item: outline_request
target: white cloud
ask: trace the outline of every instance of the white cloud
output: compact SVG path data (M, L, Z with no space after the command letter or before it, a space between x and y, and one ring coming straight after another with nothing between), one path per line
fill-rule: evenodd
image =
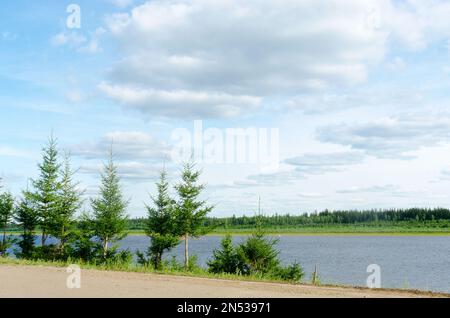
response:
M94 143L85 143L71 147L71 153L76 156L80 156L89 159L106 159L108 156L111 145L112 146L114 157L118 160L129 160L142 159L148 161L158 161L163 162L165 158L169 156L169 150L168 146L145 133L132 131L115 131L107 134L100 140Z
M137 110L148 116L156 114L168 116L183 117L183 118L195 116L208 117L230 117L253 110L259 106L260 102L260 98L252 96L238 96L220 93L197 92L180 90L176 91L170 91L147 89L101 83L98 88L101 92L122 104L126 105L133 110Z
M389 193L397 192L399 191L399 187L394 185L373 185L375 186L363 187L353 187L336 191L338 193L343 194L364 193L376 193L391 192Z
M104 28L100 27L89 33L89 35L84 35L76 31L66 32L68 31L61 32L53 36L50 41L53 46L60 47L66 46L77 51L77 52L84 53L94 54L102 51L100 44L100 38L104 35L106 31Z
M0 156L12 157L31 158L33 157L33 154L26 150L19 149L8 146L1 146L0 144Z
M321 153L309 154L305 154L301 156L290 158L285 160L284 163L296 167L295 170L300 173L307 175L308 174L312 174L314 175L340 171L341 168L345 166L351 166L362 163L365 157L363 153L354 151L350 152Z
M51 38L51 44L54 46L62 46L67 45L71 47L77 47L81 45L87 41L87 40L84 36L79 34L76 32L61 32Z
M380 61L384 57L387 31L370 28L365 24L368 9L377 5L377 1L364 2L351 0L339 1L339 9L313 0L297 1L287 1L282 4L272 1L163 1L155 0L136 7L129 14L120 14L109 17L108 28L122 49L123 57L115 66L109 76L110 88L123 93L132 87L148 94L156 92L182 92L189 96L200 92L217 97L206 104L200 99L189 100L184 107L179 107L177 99L153 107L161 113L203 115L207 107L221 107L223 97L240 101L243 96L261 98L283 94L297 94L303 91L319 90L334 86L349 85L365 81L369 65ZM136 107L127 98L116 100L125 106ZM211 115L222 117L224 112L212 111ZM224 115L237 115L241 112L233 111ZM109 90L103 90L108 96L113 93ZM147 107L138 109L146 112Z
M390 70L395 71L399 71L404 70L407 66L405 62L402 58L397 56L391 61L387 63L387 66Z
M414 155L408 152L418 150L423 147L431 147L443 142L448 142L450 135L450 115L447 113L420 113L415 114L409 114L397 117L387 117L378 119L374 119L369 122L352 123L348 123L323 127L318 129L317 134L320 141L324 142L337 144L350 147L356 150L360 150L364 151L368 154L380 158L413 159Z
M424 49L431 43L450 38L450 5L443 1L424 1L406 0L401 2L386 0L341 0L338 4L333 1L297 0L284 1L282 5L277 1L263 0L240 1L182 0L154 0L135 7L130 12L113 15L108 18L107 28L118 42L123 56L115 65L108 77L110 87L123 92L132 89L154 95L158 92L174 92L188 94L207 93L212 96L231 96L238 99L244 96L265 98L275 96L292 97L302 93L352 85L364 82L367 78L370 67L383 61L390 47L399 45L412 50ZM145 113L150 109L161 114L203 116L206 108L221 108L222 101L212 99L206 104L196 99L188 101L184 107L180 107L178 100L169 99L162 103L150 99L152 107L137 107L130 100L116 97L116 101L127 107L135 108ZM219 117L241 114L234 107L238 107L233 102L232 112L212 111L208 115ZM400 57L396 57L386 65L391 68L402 69L406 65ZM114 95L108 90L102 90L107 96Z
M120 8L121 9L128 7L132 5L134 1L132 0L107 0L116 7Z
M94 54L102 51L102 49L100 44L100 40L101 36L107 31L103 28L97 28L95 31L90 33L90 37L89 41L86 45L79 47L78 51L83 53L87 53Z
M161 168L162 170L162 165L158 165L147 163L132 161L126 161L124 162L117 162L115 163L119 177L125 181L135 181L133 182L142 181L153 181L157 180L160 174ZM104 165L100 164L85 164L80 167L79 171L82 173L98 176L104 169Z
M303 198L311 199L320 198L324 197L324 195L320 193L306 192L302 192L304 193L300 193L297 195Z

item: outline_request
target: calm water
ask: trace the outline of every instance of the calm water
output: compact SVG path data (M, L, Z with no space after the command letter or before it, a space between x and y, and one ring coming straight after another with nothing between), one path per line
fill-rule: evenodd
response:
M365 286L368 274L366 270L369 264L378 264L381 268L381 275L382 287L391 288L406 288L437 291L450 292L450 237L419 237L397 236L388 237L372 236L280 236L278 246L282 263L287 264L297 261L301 264L306 274L305 279L309 281L316 265L322 283L328 283ZM214 249L219 248L222 237L218 236L209 236L190 241L190 255L197 255L200 265L205 266ZM145 251L150 240L144 236L129 236L120 242L121 249L129 249L133 254L136 250ZM181 262L183 255L183 244L181 244L165 257L170 258L175 255ZM242 241L245 237L235 236L235 243Z
M382 287L399 288L406 288L450 292L450 237L411 237L397 236L393 237L365 236L280 236L278 245L281 260L285 265L297 260L302 266L306 274L306 279L310 280L311 274L317 266L321 283L330 283L365 286L368 274L366 270L369 264L378 264L381 268L381 275ZM222 237L214 236L208 236L200 239L190 241L190 253L198 256L199 263L204 266L212 254L213 249L218 248ZM121 248L127 248L133 252L137 250L145 251L149 241L145 236L129 236L121 242ZM170 255L175 255L181 262L183 255L183 247L181 243ZM245 238L235 237L235 244Z

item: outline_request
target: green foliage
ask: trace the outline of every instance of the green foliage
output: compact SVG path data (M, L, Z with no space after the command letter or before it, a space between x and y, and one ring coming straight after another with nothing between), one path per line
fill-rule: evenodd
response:
M58 203L59 199L59 193L61 188L61 184L59 180L59 170L61 166L58 160L58 153L56 140L50 136L47 146L43 148L43 161L38 165L40 172L39 178L32 181L34 191L29 192L29 196L33 203L34 208L36 209L39 220L39 225L42 232L42 246L44 246L48 237L53 218L57 215L59 207Z
M21 239L18 244L21 251L16 253L16 256L20 258L31 258L34 252L35 246L35 229L39 222L37 211L34 207L30 198L30 193L24 192L22 197L19 203L16 208L15 219L17 223L22 229Z
M204 185L197 183L201 172L195 169L195 164L191 162L184 164L181 177L182 181L175 188L178 194L179 198L177 206L177 219L178 223L177 225L181 234L188 234L192 237L197 237L204 234L207 230L204 226L207 214L212 211L213 207L209 206L206 206L206 202L198 199L199 196L204 188Z
M196 255L192 255L189 259L189 266L186 268L184 264L179 262L175 256L171 256L173 257L168 261L163 262L161 268L159 269L164 271L171 272L183 272L196 273L205 272L198 264L198 258Z
M80 198L81 194L77 189L78 183L73 182L73 172L70 165L70 158L66 156L63 169L61 172L61 176L60 189L57 204L57 208L52 216L49 228L49 234L59 240L58 249L58 256L63 258L70 255L65 255L65 247L75 239L75 214L79 209L82 203Z
M91 204L93 211L93 218L92 222L93 226L93 233L100 241L102 249L103 258L107 260L109 245L122 239L127 235L125 231L128 217L126 214L126 208L128 203L123 197L120 186L120 180L117 173L117 169L113 162L112 154L111 152L108 164L104 165L104 171L101 175L101 179L100 194L99 198L91 200Z
M245 263L240 254L239 255L233 244L231 235L226 235L226 237L222 239L221 244L221 250L213 250L213 259L207 262L210 273L220 273L239 274L244 272L245 267Z
M377 210L358 211L354 210L348 211L335 211L331 212L327 210L317 213L293 215L286 214L284 215L277 214L270 216L235 216L224 218L207 218L204 226L212 226L217 228L240 229L249 229L257 227L258 218L261 218L266 229L301 228L309 227L318 229L333 226L339 226L345 228L350 226L371 227L384 227L388 226L403 227L450 227L450 210L442 208L429 209L421 208L412 208L410 209L399 209Z
M10 222L12 221L14 210L14 200L13 196L9 193L5 192L5 193L0 194L0 228L3 232L3 236L0 242L0 256L7 256L7 249L11 247L14 242L12 238L6 236L6 231Z
M221 241L221 250L215 250L213 253L213 259L208 262L208 268L209 272L217 274L225 273L232 274L240 274L248 276L266 277L279 280L298 282L303 278L304 273L300 265L297 262L286 267L281 267L278 257L279 252L274 248L278 241L267 238L259 227L252 236L236 247L232 244L232 238L229 234Z
M100 254L101 246L94 241L95 234L91 219L90 219L88 214L85 211L81 216L74 231L74 242L72 243L73 249L72 247L71 257L82 260L84 262L95 262L96 257Z
M160 268L162 260L163 253L170 250L179 244L179 231L176 222L176 217L175 202L169 195L169 184L166 176L166 172L162 171L160 175L160 181L156 184L157 188L157 196L152 198L153 206L146 206L148 214L146 222L145 233L151 238L151 244L148 249L147 254L154 268ZM142 254L138 254L139 259L144 264L148 262Z
M189 236L198 237L207 233L208 229L204 224L208 213L212 211L213 207L207 206L205 201L199 200L199 196L204 188L204 185L199 184L198 181L201 172L195 169L195 163L189 162L184 165L181 178L181 183L175 186L179 199L176 206L176 217L177 223L176 225L179 232L185 239L185 267L189 267L188 246L188 242Z
M280 279L285 281L298 282L304 277L304 272L301 266L296 262L286 267L279 266L275 269L271 275L274 278Z
M238 253L244 261L246 265L245 271L244 273L249 275L260 274L264 275L276 269L279 265L278 254L280 253L275 249L275 245L279 242L276 240L270 239L260 232L256 232L238 247Z

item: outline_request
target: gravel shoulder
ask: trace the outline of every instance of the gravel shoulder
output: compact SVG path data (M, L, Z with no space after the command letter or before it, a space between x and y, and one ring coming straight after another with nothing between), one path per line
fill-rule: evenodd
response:
M81 289L68 289L66 283L69 276L65 268L41 266L7 265L0 265L0 298L21 297L33 298L38 297L65 298L75 298L84 297L93 298L104 297L108 298L112 297L125 298L129 297L148 298L308 298L312 297L329 298L357 298L368 297L372 298L387 297L391 298L420 297L442 297L450 295L421 292L392 290L373 290L358 288L336 287L318 287L314 286L228 280L138 273L91 270L81 269Z

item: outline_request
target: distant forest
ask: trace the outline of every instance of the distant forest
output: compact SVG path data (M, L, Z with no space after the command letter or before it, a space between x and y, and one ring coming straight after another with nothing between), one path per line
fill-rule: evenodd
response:
M400 224L404 223L415 224L424 223L450 227L450 210L443 208L426 209L420 208L411 208L409 209L395 209L379 210L357 211L329 211L317 212L309 214L293 215L288 214L282 215L277 214L270 216L236 216L220 218L212 217L207 218L204 225L208 227L219 228L229 228L240 229L253 228L260 222L263 227L271 228L278 227L283 228L324 226L333 225L347 225L358 224L375 225ZM129 220L129 230L140 230L144 229L145 219L141 218Z

